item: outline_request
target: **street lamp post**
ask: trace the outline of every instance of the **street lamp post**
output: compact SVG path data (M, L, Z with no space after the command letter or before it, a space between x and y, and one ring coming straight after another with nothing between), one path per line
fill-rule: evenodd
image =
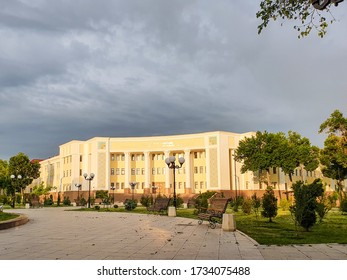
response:
M79 192L82 185L80 184L75 184L75 186L78 190L77 204L78 203L79 205L80 200L79 196Z
M130 184L132 191L132 200L134 200L134 191L135 187L137 184L137 182L131 182L128 184Z
M176 157L175 156L172 156L165 159L165 163L167 164L168 168L173 170L173 185L174 189L173 200L174 198L173 204L176 210L177 206L176 189L175 174L175 170L181 168L185 161L186 160L182 157L181 157L178 159L179 165L175 165L177 164L175 163Z
M113 205L115 202L115 188L116 187L112 186L110 188L113 192Z
M88 208L90 208L90 196L91 182L94 178L95 174L94 176L94 173L90 173L90 175L89 175L86 173L83 174L83 175L86 181L87 180L89 181L89 185L88 200Z
M15 208L16 190L16 185L18 184L14 184L13 195L12 208ZM12 174L10 177L13 181L16 179L21 180L22 178L22 176L21 175L17 175L17 178L16 176Z

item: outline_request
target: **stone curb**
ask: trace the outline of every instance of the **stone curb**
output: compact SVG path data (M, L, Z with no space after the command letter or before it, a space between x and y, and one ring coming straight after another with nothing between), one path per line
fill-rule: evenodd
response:
M16 218L0 222L0 230L6 229L22 225L28 222L29 220L27 216L23 214L20 214L20 216Z

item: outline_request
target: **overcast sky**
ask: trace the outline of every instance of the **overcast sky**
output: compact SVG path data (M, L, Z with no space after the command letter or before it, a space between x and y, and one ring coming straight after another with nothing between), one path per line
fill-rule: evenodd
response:
M307 38L299 40L291 22L271 22L261 35L257 35L257 26L260 22L255 16L261 0L169 0L97 0L49 0L0 0L0 159L6 159L22 151L32 158L47 158L57 154L59 145L72 140L85 140L97 136L121 137L182 134L220 130L241 133L251 131L287 132L293 130L310 139L313 144L322 146L326 135L318 135L319 126L336 108L347 116L347 2L332 10L337 22L331 26L325 38L321 39L314 32Z

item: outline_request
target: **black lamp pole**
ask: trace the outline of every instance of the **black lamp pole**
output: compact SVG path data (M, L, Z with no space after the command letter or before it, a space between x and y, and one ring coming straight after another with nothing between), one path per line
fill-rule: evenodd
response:
M176 157L174 156L172 156L165 159L165 163L167 164L168 168L173 170L173 184L174 190L173 197L174 199L173 204L175 208L177 208L177 204L176 189L176 185L175 170L181 168L185 161L186 160L182 157L181 157L178 159L179 165L176 165L175 163Z
M89 186L88 201L88 207L89 209L91 204L90 201L90 196L91 182L94 178L95 174L94 176L94 173L90 173L90 175L89 175L86 173L83 174L83 175L86 181L87 179L89 182Z

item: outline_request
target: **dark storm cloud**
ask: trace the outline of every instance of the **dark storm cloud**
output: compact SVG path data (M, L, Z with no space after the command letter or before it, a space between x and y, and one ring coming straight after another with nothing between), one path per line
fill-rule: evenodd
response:
M38 0L0 1L1 6L0 15L0 157L5 159L21 151L32 157L45 158L56 154L59 145L74 139L83 140L97 136L131 136L176 134L218 130L241 132L261 130L282 131L294 130L310 138L315 143L321 143L322 138L316 135L319 126L336 108L346 113L345 92L347 88L344 76L346 72L346 41L343 35L347 27L347 21L343 9L335 10L340 21L332 26L326 38L318 39L314 33L310 38L298 40L290 22L281 27L273 22L261 36L257 35L257 20L255 16L259 3L251 1L162 1L158 0L116 1L58 1Z

